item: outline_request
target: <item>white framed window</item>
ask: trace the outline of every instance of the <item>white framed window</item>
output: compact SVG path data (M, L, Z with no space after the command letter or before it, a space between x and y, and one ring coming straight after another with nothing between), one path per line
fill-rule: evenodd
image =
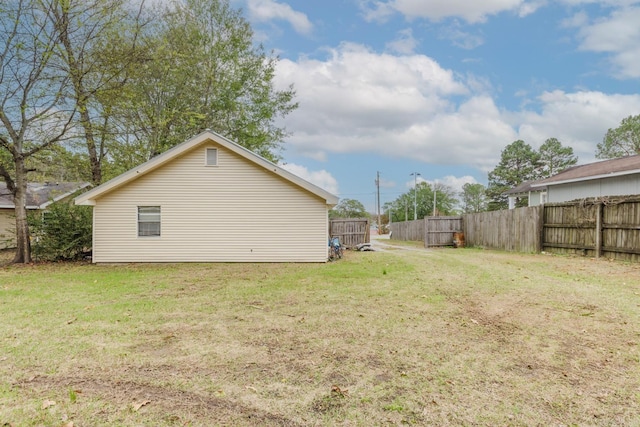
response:
M205 165L208 166L217 166L218 154L218 149L216 148L206 148L206 152Z
M138 237L159 237L161 234L161 210L160 206L138 206Z

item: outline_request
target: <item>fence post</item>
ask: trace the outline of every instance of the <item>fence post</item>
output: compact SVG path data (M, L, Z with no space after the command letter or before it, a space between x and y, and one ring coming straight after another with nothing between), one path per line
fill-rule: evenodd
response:
M427 217L426 216L423 218L424 224L424 247L427 248L429 247L429 222Z
M538 210L539 210L538 215L538 223L537 225L538 229L536 247L537 252L540 253L544 250L544 239L545 231L544 227L545 223L545 208L544 204L540 204Z
M603 204L600 200L596 205L596 213L595 236L595 257L600 259L602 251L602 218Z

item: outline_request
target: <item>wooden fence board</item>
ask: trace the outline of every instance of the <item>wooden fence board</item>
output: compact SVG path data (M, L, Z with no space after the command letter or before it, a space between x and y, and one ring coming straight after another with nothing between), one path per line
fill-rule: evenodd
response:
M453 241L454 233L461 232L463 227L462 221L462 217L452 217L437 216L433 217L425 217L425 230L424 237L425 247L446 246L453 246Z
M453 246L453 233L462 231L462 217L452 217L437 216L411 221L391 223L389 227L393 239L411 241L424 241L425 247L438 246Z
M640 197L608 198L549 204L540 206L462 215L461 223L467 245L495 249L530 253L544 251L634 261L640 261ZM391 224L394 239L420 241L424 238L425 246L444 245L450 242L443 237L452 234L453 226L447 228L445 218L451 218L452 225L458 217L432 217L430 219Z
M419 220L390 223L389 228L393 239L408 241L424 241L425 229L425 221L423 219Z
M363 243L370 243L370 224L368 218L342 218L338 219L331 219L329 225L329 234L331 238L335 237L339 237L342 244L347 248L351 248Z
M541 207L531 207L463 215L463 227L467 246L476 246L509 251L526 252L538 252L540 247L539 243L541 234L540 227Z

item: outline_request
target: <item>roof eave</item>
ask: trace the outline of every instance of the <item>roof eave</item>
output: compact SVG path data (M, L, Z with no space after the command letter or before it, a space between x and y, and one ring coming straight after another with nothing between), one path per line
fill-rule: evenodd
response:
M91 184L87 182L85 182L77 188L74 189L58 196L42 204L41 204L36 208L44 209L48 207L50 205L58 201L62 200L79 191L91 186Z
M224 137L212 131L207 130L155 157L146 162L79 196L74 199L75 205L88 205L95 206L97 198L135 179L160 167L185 152L210 140L249 160L258 165L279 175L315 195L324 199L329 206L335 206L338 202L338 197L288 171Z
M589 176L570 179L548 182L540 184L532 184L531 187L538 187L545 186L556 185L586 181L627 175L636 174L640 173L640 169L632 169L634 170L629 170L596 175Z

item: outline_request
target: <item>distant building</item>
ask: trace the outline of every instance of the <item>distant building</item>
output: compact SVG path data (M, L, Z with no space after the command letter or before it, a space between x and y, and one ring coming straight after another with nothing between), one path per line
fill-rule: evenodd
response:
M570 167L551 177L542 180L525 182L503 193L508 196L510 210L514 208L518 199L524 197L528 197L528 206L535 206L546 203L556 203L588 198L594 198L612 196L621 196L640 195L640 155L629 156Z
M532 189L542 191L546 188L547 195L546 199L550 203L569 201L579 199L615 196L640 195L640 155L625 157L601 161L593 163L571 167L549 178L531 183Z
M90 183L67 182L62 183L29 183L27 189L27 204L26 208L29 210L45 210L51 203L68 198L77 192L90 186ZM3 180L0 184L0 249L11 248L15 247L15 206L13 200L13 196Z
M528 207L544 204L547 200L547 191L546 187L537 188L531 187L536 181L527 181L504 193L508 198L508 205L509 209L515 208L518 200L527 197L528 199Z

